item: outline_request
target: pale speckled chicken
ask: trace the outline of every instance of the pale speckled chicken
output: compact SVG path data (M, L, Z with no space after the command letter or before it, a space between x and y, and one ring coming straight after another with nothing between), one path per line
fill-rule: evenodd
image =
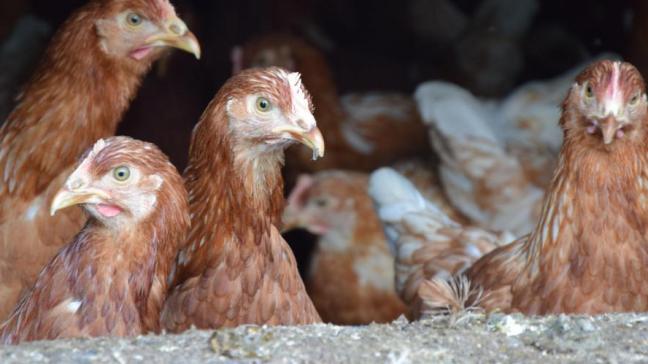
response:
M394 286L394 261L383 232L383 228L375 212L372 201L367 192L369 175L359 172L335 170L321 172L311 175L301 175L288 200L283 219L285 229L302 228L318 236L317 244L305 282L308 292L324 321L339 324L367 324L373 322L389 322L405 312L405 307L396 294ZM410 178L425 195L459 221L463 221L444 196L434 172L420 161L407 161L395 167Z
M531 82L520 87L503 100L481 100L459 86L441 81L427 82L418 87L415 96L423 120L429 127L432 144L441 158L440 177L450 200L463 213L480 226L496 230L508 230L519 236L531 231L539 215L541 200L552 173L562 141L562 133L557 123L560 115L559 105L574 77L585 66L579 66L564 75L551 80Z
M300 150L288 150L286 157L287 170L302 173L333 169L343 169L369 172L376 168L410 157L430 155L431 151L426 134L426 128L421 122L415 104L410 96L401 94L380 92L339 96L331 72L323 55L320 51L296 37L275 34L254 39L233 52L234 73L248 67L257 67L278 66L301 73L304 84L311 92L315 109L315 114L327 144L327 155L316 163L312 163L310 154Z
M395 256L396 288L400 296L409 306L412 316L418 318L429 307L422 305L421 295L434 278L439 278L441 282L462 272L469 267L483 255L503 244L513 240L513 236L507 233L495 234L480 228L466 226L453 220L432 201L427 200L407 178L390 168L382 168L372 174L369 183L369 193L375 203L378 216L384 225L386 235L391 245Z

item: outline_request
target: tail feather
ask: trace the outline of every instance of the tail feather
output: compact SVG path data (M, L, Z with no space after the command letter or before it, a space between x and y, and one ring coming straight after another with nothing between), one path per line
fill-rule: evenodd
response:
M434 278L436 279L426 280L419 287L418 294L422 302L421 313L424 315L434 315L448 313L453 315L457 315L475 310L479 310L479 305L483 298L483 290L479 287L472 286L470 281L464 275L460 275L448 280Z

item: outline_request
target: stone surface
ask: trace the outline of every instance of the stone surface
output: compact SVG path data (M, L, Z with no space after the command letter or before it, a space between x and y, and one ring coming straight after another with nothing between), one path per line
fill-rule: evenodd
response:
M262 362L285 363L458 363L462 362L561 363L573 362L602 363L619 363L648 362L648 315L610 315L594 317L564 317L526 318L520 315L507 315L495 314L488 316L473 314L451 319L442 317L411 323L401 319L389 325L372 325L364 327L341 327L330 325L317 325L301 327L257 327L251 326L213 332L193 330L180 335L147 336L125 339L107 338L30 343L19 346L0 346L0 363L195 363Z

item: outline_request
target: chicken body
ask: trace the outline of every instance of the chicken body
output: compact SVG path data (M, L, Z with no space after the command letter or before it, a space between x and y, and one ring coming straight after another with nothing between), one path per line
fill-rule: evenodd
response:
M484 293L478 297L474 294L465 300L466 305L477 305L487 310L517 311L527 314L555 314L559 313L592 314L648 310L648 288L643 278L648 272L648 234L645 227L648 221L647 188L648 162L645 139L648 128L648 106L643 79L635 67L625 62L600 61L591 65L577 77L564 102L560 124L565 137L556 171L547 195L539 222L531 234L493 251L476 262L465 274L472 288L467 291ZM438 306L453 305L450 292L437 282L432 283L425 292L428 300ZM459 295L454 292L454 302Z
M391 168L383 168L373 173L369 183L369 193L374 200L378 216L384 225L386 235L390 243L395 260L396 280L396 291L408 306L412 317L419 318L427 309L434 309L425 299L424 293L427 284L436 278L442 282L463 272L482 256L497 247L513 240L511 234L495 234L479 228L464 225L447 215L438 200L431 200L419 192L413 183Z
M32 286L39 271L82 227L86 219L79 208L69 209L53 217L49 215L47 208L54 194L63 183L81 153L99 138L112 135L130 101L134 96L141 79L164 46L178 47L199 55L199 47L195 38L177 16L167 0L110 0L106 1L92 1L76 12L63 24L53 38L38 69L19 97L19 102L0 130L0 263L0 320L5 318L25 290Z
M407 311L397 294L394 285L395 278L393 258L380 221L374 210L373 203L367 192L368 175L361 172L335 170L321 172L311 175L302 175L290 195L283 219L285 228L303 228L318 236L317 244L306 281L306 287L315 305L325 322L348 325L368 324L372 322L390 322ZM395 168L403 173L424 192L425 196L436 203L459 221L463 221L444 196L435 174L428 165L419 161L408 161L397 164Z
M283 186L280 168L285 148L296 140L313 148L313 157L324 155L324 143L311 112L312 105L297 73L290 73L278 68L246 70L231 78L221 89L204 113L193 134L189 162L185 177L190 196L192 227L186 246L179 255L174 287L166 303L161 322L168 331L179 332L194 326L201 328L229 327L244 324L303 324L319 322L320 318L307 294L298 273L293 253L278 231L283 204Z
M291 36L271 35L253 40L243 47L239 68L266 66L279 66L302 73L304 85L309 89L316 107L315 116L327 142L327 155L317 163L311 163L309 153L303 150L288 150L286 157L286 168L288 172L307 173L331 169L355 170L369 172L376 168L408 158L428 155L431 151L424 126L421 121L414 102L411 97L394 93L377 92L365 94L351 94L343 97L339 96L330 70L321 52L300 39Z
M327 171L310 176L302 174L291 194L282 219L286 228L303 228L319 236L306 281L307 290L323 320L334 324L349 325L368 324L372 322L390 322L405 312L406 308L396 294L394 288L394 267L392 258L380 224L373 211L372 203L366 193L367 175L359 172Z
M163 153L153 145L124 137L114 137L106 140L99 140L71 175L52 203L52 213L69 206L81 204L91 216L83 230L51 260L38 277L35 284L2 327L0 340L6 344L15 344L25 341L79 337L109 336L130 336L158 330L151 322L157 322L166 292L157 292L161 277L156 275L161 264L169 269L174 255L168 255L169 250L175 251L178 242L185 238L189 225L188 199L181 177Z

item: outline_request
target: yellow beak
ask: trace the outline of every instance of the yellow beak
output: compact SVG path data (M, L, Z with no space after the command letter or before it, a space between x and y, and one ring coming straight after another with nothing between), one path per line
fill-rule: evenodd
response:
M197 39L193 33L189 31L184 22L178 18L174 18L167 21L164 26L166 31L154 35L148 38L145 42L146 45L154 47L171 47L183 50L194 55L199 60L201 56L201 48Z
M325 145L323 137L320 131L316 126L309 131L305 131L299 128L292 126L282 126L272 131L276 134L279 135L286 133L290 136L290 138L301 143L310 148L313 152L313 160L323 157L325 153Z
M609 145L614 141L618 128L618 124L614 118L609 117L602 121L600 128L603 138L604 144Z
M296 210L289 205L287 205L282 216L282 221L281 232L283 233L291 230L296 229L301 227L301 223L298 211L294 211Z
M50 208L50 214L53 216L59 210L72 206L87 203L100 203L110 199L110 196L105 192L103 190L91 188L86 188L72 191L64 187L55 195Z

